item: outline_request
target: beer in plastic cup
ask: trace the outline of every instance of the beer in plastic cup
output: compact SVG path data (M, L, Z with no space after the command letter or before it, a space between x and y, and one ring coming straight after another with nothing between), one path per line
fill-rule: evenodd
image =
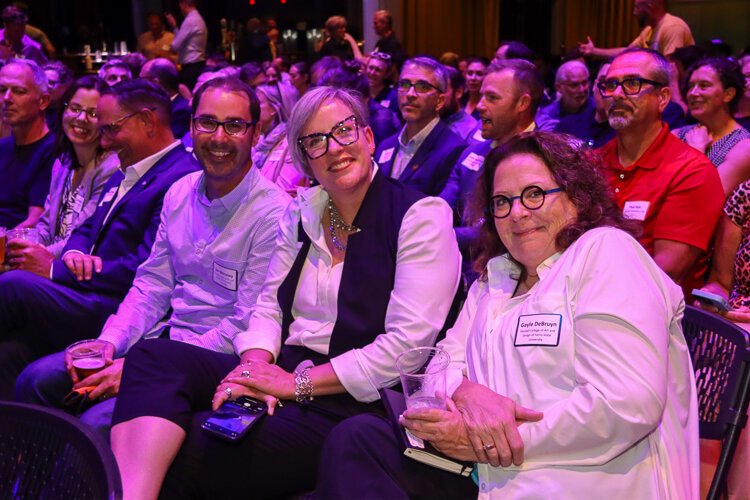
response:
M78 341L70 346L65 350L70 357L72 365L76 372L80 380L81 380L99 371L105 367L104 349L106 345L105 341L94 339Z

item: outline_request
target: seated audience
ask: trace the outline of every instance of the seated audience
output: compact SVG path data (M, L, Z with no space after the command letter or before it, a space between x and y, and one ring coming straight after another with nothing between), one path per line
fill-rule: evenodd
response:
M119 59L112 59L103 64L98 73L98 76L110 86L113 86L122 81L129 80L132 78L131 68L123 61Z
M149 61L141 68L140 77L151 81L159 86L166 92L170 99L172 104L171 111L171 126L173 133L176 138L180 138L189 132L191 111L189 101L179 94L179 74L175 65L171 60L163 58L157 58Z
M42 215L36 227L39 232L40 243L45 249L25 241L14 241L8 246L7 259L11 268L32 271L25 261L25 256L32 251L38 253L31 262L59 258L73 230L79 227L95 212L105 185L118 168L119 161L115 152L105 152L100 145L100 133L98 129L97 105L106 84L96 77L88 76L75 81L64 97L64 105L59 115L61 133L57 139L56 150L58 157L53 166L52 179Z
M572 60L564 63L559 67L555 75L555 88L559 96L557 100L542 108L538 112L535 120L541 131L553 131L562 118L571 115L581 115L590 114L594 107L594 103L590 93L590 79L589 71L585 64L578 60Z
M725 196L729 196L739 184L750 178L750 132L739 124L733 117L746 85L738 63L726 58L712 58L700 61L691 67L686 74L685 100L692 116L699 124L685 126L674 131L675 135L688 144L707 156L717 169L723 185Z
M45 64L42 68L47 78L50 97L50 103L46 111L46 122L51 131L57 133L57 127L59 123L59 113L63 103L63 97L74 80L73 73L66 65L59 61L53 61Z
M592 97L594 104L593 108L587 106L581 112L562 117L554 127L554 131L571 135L581 140L587 146L593 148L599 148L615 137L615 132L609 124L607 116L607 102L599 91L595 90ZM600 82L606 80L606 75L611 63L603 63L598 72L594 83L595 87Z
M310 76L310 66L305 62L298 62L291 65L289 72L289 81L297 90L300 96L304 95L311 87Z
M499 61L506 59L521 59L534 63L534 53L530 48L520 41L501 41L495 53L493 62L497 63Z
M284 56L278 56L273 58L272 64L278 76L279 80L290 84L290 77L289 73L290 67L290 62L288 57Z
M691 363L680 321L685 306L681 291L628 233L632 228L612 202L605 181L595 173L586 155L558 136L538 132L521 136L498 148L487 158L475 201L488 214L481 227L480 250L476 263L483 277L474 283L454 328L440 344L452 360L445 410L424 408L406 410L400 422L414 434L453 458L477 463L479 498L538 498L554 493L571 498L585 498L593 494L607 498L695 498L698 485L698 413ZM365 414L345 421L330 433L323 448L316 498L355 498L364 491L373 498L467 498L478 493L471 480L405 459L390 422L380 415Z
M342 66L343 62L339 57L333 56L324 56L313 64L310 69L310 80L312 85L314 86L318 85L319 79L328 71Z
M484 58L478 58L474 57L467 60L467 67L465 73L466 91L461 102L464 111L479 121L479 112L475 109L481 97L481 87L489 62Z
M2 11L3 28L0 32L0 60L7 60L15 58L22 59L28 59L33 61L40 65L46 64L47 60L42 47L39 43L31 39L26 33L26 29L28 18L26 14L20 9L13 5L8 5Z
M321 77L320 85L355 90L367 105L369 114L369 123L374 136L376 146L399 131L402 125L396 114L389 109L378 104L370 96L367 78L359 73L359 65L347 61L342 67L327 72Z
M370 55L366 63L365 74L369 84L369 90L368 95L374 102L392 111L397 114L399 113L397 92L392 87L391 75L393 64L390 54L383 52L375 52Z
M442 191L459 156L466 147L466 143L445 124L440 121L439 112L445 104L445 92L447 88L447 76L443 66L435 60L425 57L417 57L407 60L401 72L400 79L397 83L399 107L405 123L401 132L387 139L378 145L375 159L385 175L399 180L405 184L430 196L438 195Z
M266 78L261 66L258 63L250 62L242 65L240 72L240 79L249 86L254 89L265 82Z
M177 62L177 54L171 50L171 45L174 39L174 34L166 30L164 20L161 14L157 12L152 12L147 15L146 22L147 20L148 31L138 36L136 51L142 54L149 60L159 58L165 58L171 61Z
M705 156L676 138L661 119L662 113L670 100L669 64L660 53L646 49L629 49L613 60L605 80L598 83L598 90L607 102L608 123L616 132L616 138L601 148L602 167L613 191L616 202L626 218L641 221L643 232L638 239L660 267L682 287L686 297L690 297L691 290L702 285L707 268L707 251L725 198L718 173Z
M233 337L247 328L250 311L260 291L273 249L279 220L289 201L288 197L252 167L251 148L259 133L259 104L251 89L237 80L219 78L205 84L195 96L193 130L195 151L203 170L186 176L174 183L165 196L159 228L150 255L138 269L133 285L114 315L109 318L98 338L110 342L105 369L82 380L67 372L63 351L34 362L20 375L16 387L16 400L56 407L62 406L63 398L72 388L95 387L89 398L100 402L81 415L82 420L109 435L112 412L122 373L123 358L136 341L167 335L171 339L231 354ZM229 164L216 153L230 148L236 151ZM217 277L216 269L222 271L224 279Z
M164 194L174 181L198 169L198 165L174 138L169 125L169 98L159 87L150 82L135 79L107 88L100 98L96 110L103 149L118 153L121 171L114 174L106 184L95 212L83 225L73 231L59 257L51 261L45 258L30 260L33 255L25 255L27 270L14 270L0 275L0 364L18 364L21 357L32 359L61 350L74 341L98 336L108 315L114 312L131 285L137 268L148 257L155 238ZM14 376L7 371L0 381L0 392L14 383Z
M452 131L468 144L473 135L477 132L478 120L473 117L461 108L461 101L465 91L465 80L460 71L450 66L445 66L445 70L447 75L447 85L445 95L446 102L440 113L442 121L448 125Z
M233 339L236 355L219 353L180 342L158 339L134 345L127 357L113 420L112 445L122 476L125 498L155 498L159 494L178 497L195 496L236 497L237 484L225 477L242 477L257 497L288 496L313 488L323 439L340 421L360 413L382 412L378 389L398 383L393 360L404 349L433 343L446 320L459 280L459 257L450 225L450 210L442 200L425 196L385 176L370 159L375 146L361 99L346 90L319 87L302 96L289 120L288 137L296 161L321 185L303 192L294 200L283 217L267 276L251 315L248 328ZM265 400L272 415L259 420L238 443L225 443L199 429L209 410L244 394Z
M32 60L14 59L0 69L0 97L2 101L2 120L11 130L11 136L0 140L0 221L0 225L9 229L16 227L22 228L35 226L41 216L50 185L52 166L55 159L54 145L56 136L50 132L45 120L45 112L50 100L46 76L40 67Z
M294 164L291 149L287 142L287 124L293 108L299 98L297 91L292 85L282 82L257 86L256 91L260 104L259 138L253 148L252 160L263 176L278 186L292 196L296 196L298 188L308 186L308 178Z

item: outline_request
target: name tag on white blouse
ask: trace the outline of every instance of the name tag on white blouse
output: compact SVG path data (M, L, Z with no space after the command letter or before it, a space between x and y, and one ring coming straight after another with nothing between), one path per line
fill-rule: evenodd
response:
M470 170L475 171L479 171L484 161L484 156L482 156L472 152L462 161L462 165Z
M558 314L533 314L531 315L521 315L519 318L514 342L514 346L558 346L559 342L562 316Z
M238 271L221 265L214 261L213 266L213 279L215 283L231 291L237 291L238 287Z
M381 154L378 160L378 163L382 164L387 162L390 161L393 156L395 148L390 148L381 152Z
M390 105L390 100L384 100L380 101L381 106L388 108Z
M651 202L645 201L626 201L624 205L623 212L623 216L627 219L632 219L642 221L646 219L647 212Z
M118 190L118 187L112 187L104 196L100 202L98 206L102 207L105 203L109 203L115 196Z

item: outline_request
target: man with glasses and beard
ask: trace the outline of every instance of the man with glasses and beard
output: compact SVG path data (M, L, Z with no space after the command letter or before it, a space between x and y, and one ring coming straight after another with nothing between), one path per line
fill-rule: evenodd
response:
M198 165L174 137L170 128L170 101L164 92L153 83L135 80L124 82L108 89L99 100L97 110L102 148L118 153L121 171L114 174L105 186L97 210L84 224L72 233L59 259L55 259L37 272L14 270L0 276L0 366L11 362L17 367L22 356L29 360L63 349L74 341L98 335L107 317L114 312L131 285L137 268L148 256L155 240L164 194L176 179L198 169ZM0 391L13 383L16 375L6 370L0 377Z
M64 353L53 354L30 365L18 379L17 399L47 406L58 406L71 387L96 387L90 394L91 399L107 399L82 415L81 419L108 434L114 402L120 382L125 353L140 339L163 336L216 351L232 353L234 336L247 328L250 311L261 288L275 243L278 221L291 198L253 168L251 152L260 134L260 105L254 92L238 79L218 78L208 82L194 95L192 126L194 151L203 169L176 181L165 196L159 229L150 255L140 267L132 286L116 313L107 322L99 338L110 343L106 353L107 367L83 380L72 379L65 370Z
M399 134L390 137L379 145L374 158L386 175L395 179L430 196L436 196L441 192L447 181L453 166L466 146L465 142L440 120L439 112L445 105L445 93L447 89L447 76L443 65L432 59L425 57L416 57L406 62L396 85L399 106L405 125Z
M669 64L661 54L647 49L630 49L614 59L604 80L597 83L597 90L604 98L609 124L616 132L616 138L601 148L602 166L613 190L616 202L627 218L642 221L642 232L639 241L659 265L674 281L682 286L688 300L692 289L701 287L705 275L708 246L723 205L724 195L718 172L705 156L673 136L660 116L670 100L669 77Z

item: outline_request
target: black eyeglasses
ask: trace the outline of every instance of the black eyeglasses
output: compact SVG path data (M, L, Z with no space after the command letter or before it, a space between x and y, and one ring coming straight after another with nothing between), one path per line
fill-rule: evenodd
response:
M392 57L389 53L383 52L374 52L370 54L370 57L378 59L385 61L390 62Z
M77 117L83 112L90 119L96 119L97 115L96 108L84 108L76 104L64 103L64 106L68 112L72 114L73 116Z
M619 81L612 79L600 81L597 85L598 90L603 97L612 97L615 93L618 87L622 87L624 94L629 96L639 94L644 83L649 84L657 88L666 87L667 85L653 80L637 77L633 77Z
M352 114L334 126L329 133L315 133L300 138L296 141L299 144L310 159L316 159L322 157L328 152L329 144L329 139L332 139L342 146L347 146L356 142L359 138L357 118Z
M101 125L98 127L102 136L110 137L110 138L117 134L120 130L125 121L137 115L146 110L154 111L157 108L145 108L126 115L120 118L109 124Z
M426 94L434 90L442 94L444 91L424 80L420 80L414 83L408 80L399 80L396 85L398 91L404 93L408 93L413 86L417 94Z
M193 126L198 132L205 133L214 133L220 125L228 136L243 136L251 126L253 126L255 122L236 119L224 121L220 121L210 117L201 115L192 119Z
M521 204L526 208L530 210L536 210L542 207L544 203L546 195L562 191L564 189L559 187L547 190L535 185L531 185L523 189L520 196L509 197L502 195L491 196L489 210L495 218L501 219L507 217L510 213L512 209L513 203L516 199L520 199Z

